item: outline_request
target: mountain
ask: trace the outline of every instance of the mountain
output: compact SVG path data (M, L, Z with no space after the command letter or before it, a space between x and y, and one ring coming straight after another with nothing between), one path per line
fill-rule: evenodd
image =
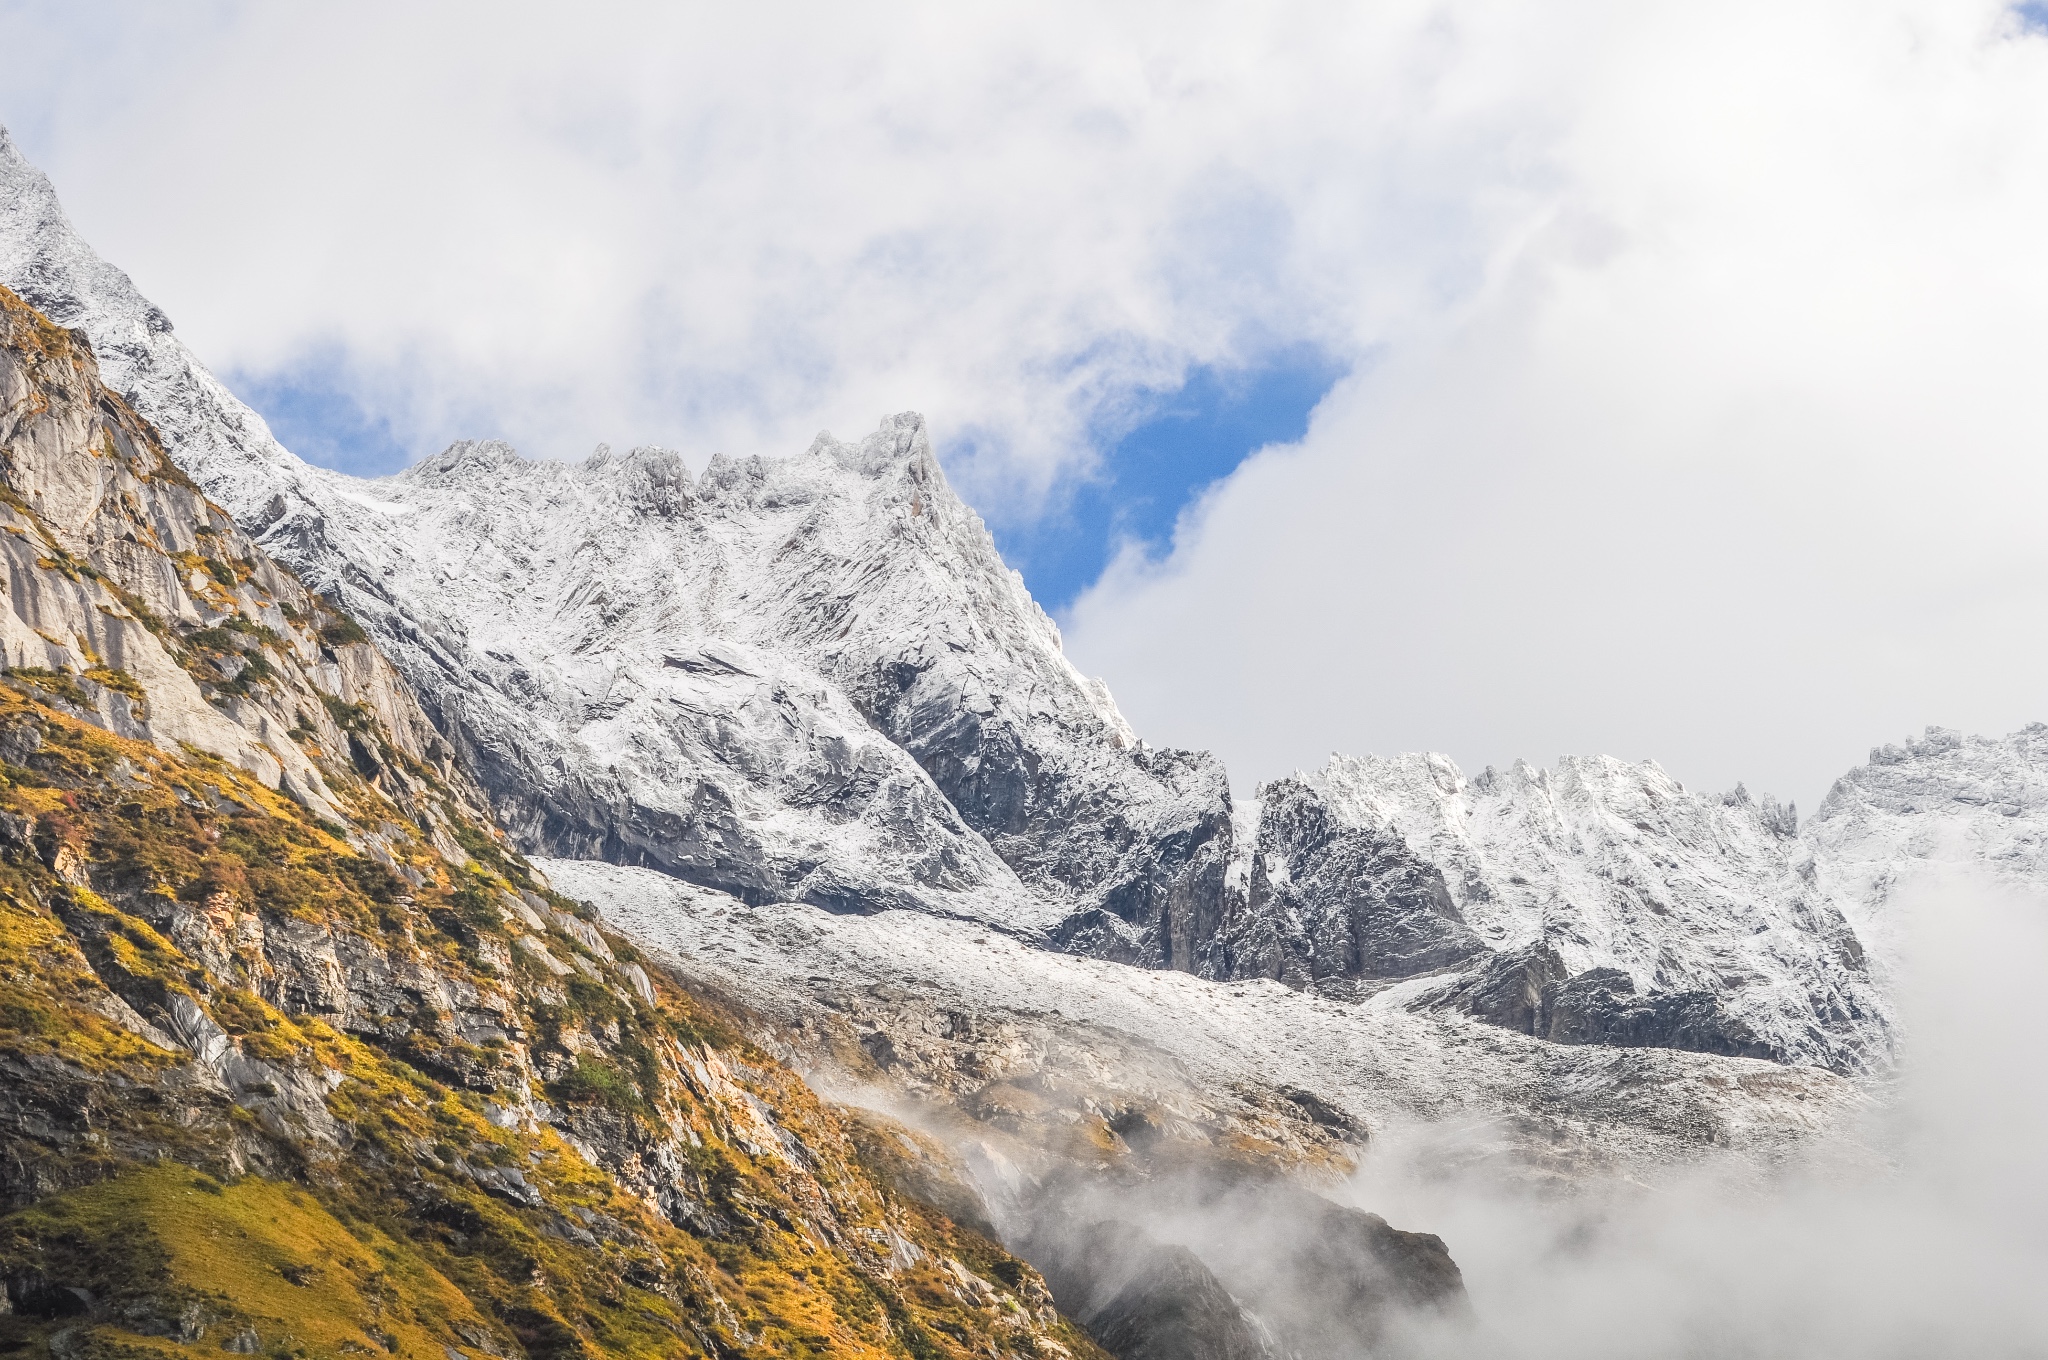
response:
M0 144L0 274L91 335L115 379L165 432L185 467L273 553L362 621L517 843L527 852L651 867L754 903L802 901L840 912L903 908L978 920L1045 947L1221 979L1272 977L1340 997L1429 973L1455 980L1425 999L1560 1042L1661 1046L1855 1069L1884 1059L1889 1023L1836 904L1801 877L1784 812L1689 795L1666 778L1597 759L1467 780L1434 757L1342 762L1263 790L1252 845L1238 845L1227 777L1212 755L1152 749L1135 738L1104 690L1064 660L1057 632L945 480L917 416L896 415L858 444L823 437L794 459L712 459L700 477L663 450L601 451L578 465L527 461L500 443L461 443L395 477L365 481L305 466L208 375L131 283L75 239L47 181Z
M1920 737L1871 749L1868 763L1839 778L1803 832L1821 881L1835 897L1872 953L1876 975L1887 980L1896 972L1906 945L1896 897L1915 880L1959 871L1978 874L1997 886L2040 894L2048 885L2048 725L2036 723L2001 738L1967 736L1955 730L1929 726Z
M1452 1246L1343 1202L1367 1147L1417 1155L1418 1174L1492 1176L1514 1193L1681 1185L1707 1161L1761 1181L1846 1129L1891 1058L1908 893L1959 869L2034 892L2047 885L2048 727L1991 740L1933 728L1843 777L1808 823L1768 798L1691 791L1653 764L1582 756L1467 775L1442 755L1339 756L1234 801L1220 761L1139 741L949 485L916 414L787 458L711 458L699 472L659 448L535 462L499 442L461 442L391 478L355 479L300 462L185 349L166 316L74 235L50 186L0 131L0 286L0 498L0 926L19 967L1 983L0 1332L66 1357L201 1335L236 1350L519 1356L825 1349L837 1354L1093 1353L1062 1307L1119 1356L1391 1354L1471 1320Z
M200 1342L236 1354L470 1356L731 1355L748 1346L876 1355L1094 1354L1029 1267L905 1193L862 1157L858 1127L739 1035L730 1016L679 989L509 850L472 809L475 794L361 630L261 552L167 460L153 428L100 382L90 346L0 288L0 545L7 579L0 706L0 1182L0 1346L54 1356L141 1354Z
M366 675L402 724L423 725L362 632L252 545L166 459L153 429L98 383L89 345L0 289L0 453L9 548L6 636L34 654L0 674L0 933L13 964L0 993L0 1343L60 1355L122 1353L159 1342L340 1357L369 1350L519 1357L791 1351L854 1355L1097 1355L1032 1268L994 1244L965 1179L904 1175L903 1148L924 1168L945 1160L906 1128L823 1106L791 1072L738 1035L736 1016L678 986L474 819L467 788L402 750L406 733L341 687ZM1331 1278L1364 1327L1413 1305L1462 1313L1462 1286L1442 1244L1292 1190L1356 1239L1357 1266ZM1125 1355L1180 1354L1240 1305L1185 1248L1161 1248L1162 1270L1134 1260L1100 1326ZM1323 1327L1335 1355L1352 1335L1341 1314ZM1139 1230L1097 1219L1118 1242Z
M1790 810L1740 791L1717 797L1689 791L1652 763L1566 757L1551 771L1517 763L1467 779L1445 756L1334 757L1322 771L1264 785L1245 908L1230 930L1233 973L1325 985L1451 974L1440 1002L1553 1041L1671 1047L1858 1071L1889 1052L1888 1005L1867 974L1860 943L1834 896L1820 886Z
M946 486L917 417L898 416L855 446L822 437L798 460L717 459L695 480L675 455L650 448L569 465L526 462L501 444L461 444L395 478L364 482L303 465L184 348L161 311L75 237L48 182L0 132L0 279L61 323L89 334L110 382L156 422L192 477L288 565L363 621L488 792L500 820L529 850L643 863L756 900L802 900L848 910L895 904L984 917L1107 957L1191 969L1220 924L1230 844L1229 791L1220 764L1205 754L1154 750L1135 740L1100 682L1083 679L1061 654L1058 632L1001 560L983 524Z
M0 867L11 952L39 963L11 974L0 1015L0 1136L14 1175L0 1184L0 1329L7 1345L67 1355L203 1339L232 1351L530 1356L808 1349L842 1353L1093 1355L1030 1268L978 1233L977 1188L909 1129L821 1104L705 994L675 987L481 823L491 767L456 711L480 694L523 716L532 696L514 685L415 687L354 620L266 555L166 457L157 430L99 381L93 330L129 391L190 437L197 468L264 464L305 507L301 478L376 516L391 503L288 460L253 415L219 421L224 395L122 277L76 246L39 177L6 159L8 269L81 326L67 330L11 298L8 464L14 519L8 666L0 691ZM1032 610L1023 632L878 639L848 619L739 700L765 727L685 726L690 756L740 779L782 771L755 741L793 711L839 724L796 741L825 755L852 805L877 800L870 842L826 847L861 882L815 895L833 906L992 915L1028 938L1114 905L1126 953L1153 949L1177 873L1221 883L1228 799L1213 761L1158 755L1132 743L1105 696L1064 667L1050 624ZM1461 1305L1462 1287L1439 1241L1358 1219L1359 1261L1341 1298L1375 1329L1392 1309ZM1190 1306L1236 1309L1211 1273L1182 1255L1175 1270L1136 1272L1118 1296L1120 1345L1169 1349ZM666 459L651 452L574 469L573 508L664 509ZM849 841L845 800L817 809L783 783L744 811L791 820L744 847L776 873L800 838ZM962 643L1041 676L1039 700L945 708L981 672L951 659ZM714 687L751 679L744 629L660 654L660 667ZM987 839L967 827L921 766L872 734L893 713L956 790L983 778ZM460 465L510 454L467 445L412 475L419 506L464 521ZM451 620L423 610L385 624L404 661L449 661L434 632ZM738 466L730 520L773 518L788 489ZM672 560L767 550L712 517ZM884 466L936 473L914 423L878 439ZM982 585L1028 603L970 515L947 528L996 567ZM878 567L828 545L798 572L807 584ZM874 448L826 449L838 470L879 481ZM887 856L936 826L937 871ZM878 675L855 710L817 674ZM579 808L545 785L531 807L572 827ZM1045 761L1059 740L1087 740L1114 754ZM1187 860L1145 850L1138 837L1177 835ZM1060 828L1089 838L1051 857ZM1266 1174L1300 1169L1284 1144ZM1387 1271L1379 1251L1427 1263Z
M448 821L479 798L395 674L355 625L277 566L168 459L151 426L100 385L90 346L7 294L0 298L6 353L0 357L6 491L0 554L9 592L0 614L0 652L9 676L83 719L176 756L189 750L224 760L331 821L345 820L349 786L364 783L398 802L445 854L462 856ZM343 754L347 765L321 764L308 750Z

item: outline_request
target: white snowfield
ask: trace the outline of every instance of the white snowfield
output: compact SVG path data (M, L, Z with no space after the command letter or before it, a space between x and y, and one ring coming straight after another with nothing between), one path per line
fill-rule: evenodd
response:
M1862 1099L1850 1081L1817 1069L1669 1050L1557 1046L1462 1017L1411 1012L1405 1003L1422 983L1403 984L1361 1004L1333 1002L1264 979L1228 984L1040 950L966 923L901 912L849 917L798 904L753 905L649 871L601 863L540 860L555 888L592 904L620 929L669 956L683 973L712 979L761 1014L793 1029L824 1008L859 1016L877 997L921 996L933 1012L988 1022L1057 1023L1069 1034L1102 1029L1157 1051L1185 1071L1192 1088L1305 1089L1343 1109L1373 1132L1423 1123L1459 1128L1517 1161L1648 1180L1723 1153L1761 1169L1858 1111Z

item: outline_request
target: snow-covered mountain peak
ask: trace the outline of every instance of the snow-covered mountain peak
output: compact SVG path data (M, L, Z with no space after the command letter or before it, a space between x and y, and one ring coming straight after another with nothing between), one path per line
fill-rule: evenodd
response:
M1547 771L1521 761L1470 779L1441 753L1332 758L1323 769L1265 785L1251 896L1255 919L1270 884L1275 976L1286 976L1290 951L1306 973L1383 980L1462 967L1532 970L1528 987L1563 986L1567 979L1613 975L1636 999L1712 997L1718 1010L1707 1042L1835 1066L1859 1066L1886 1051L1886 1006L1861 969L1861 949L1836 903L1813 883L1811 864L1775 803L1691 792L1654 762L1568 755Z
M716 458L693 480L679 457L645 450L570 464L532 462L491 440L459 444L398 476L368 482L302 464L185 350L147 300L73 234L48 183L7 142L0 150L0 276L89 334L109 373L205 489L286 561L362 619L494 794L500 818L533 848L657 865L756 900L776 895L842 907L918 906L1055 932L1068 947L1190 968L1221 922L1231 841L1228 783L1213 756L1142 748L1101 683L1081 677L1064 657L1056 628L1001 559L983 522L947 486L920 415L897 414L858 442L823 437L797 458Z
M1698 1044L1851 1067L1883 1047L1884 1018L1836 900L1873 901L1886 865L1914 853L1905 822L1958 802L1972 781L2018 790L2003 803L2033 809L2037 759L2015 747L1931 733L1845 779L1818 838L1797 837L1791 811L1745 793L1695 794L1654 764L1585 756L1466 775L1444 755L1345 758L1263 788L1256 820L1235 817L1223 768L1213 756L1138 743L1103 684L1074 670L1054 626L945 478L922 416L893 414L859 440L822 434L795 457L712 457L697 475L671 450L599 451L579 462L530 461L501 441L461 442L394 477L367 481L301 464L185 350L160 312L74 236L47 181L0 139L0 276L91 337L112 377L201 484L283 560L362 619L494 797L499 818L532 850L653 866L756 902L788 898L846 911L906 907L985 920L1045 945L1210 975L1375 986L1526 966L1543 987L1597 976L1620 1008L1618 1027L1557 1031L1569 1042ZM2027 859L2029 814L2002 815L2004 830L1978 838L2009 858ZM1830 857L1861 854L1878 869L1849 872ZM1946 803L1922 795L1945 779L1957 787Z
M279 556L361 618L495 797L499 818L534 848L659 866L750 898L807 900L847 910L907 906L978 918L1102 952L1187 966L1222 914L1222 866L1229 861L1228 783L1211 757L1141 749L1101 683L1082 678L1064 658L1056 629L1001 559L982 521L948 487L920 415L895 414L858 442L821 437L805 456L713 460L697 479L673 451L600 452L578 464L529 461L501 441L463 441L394 477L365 481L300 463L182 347L159 312L72 233L49 185L8 142L0 146L0 276L91 337L110 378L154 422L196 480Z
M1889 978L1898 965L1903 941L1892 904L1899 888L1917 876L1965 867L2038 894L2048 882L2048 724L2033 723L2003 737L1967 736L1953 729L1928 727L1922 736L1872 749L1869 762L1838 779L1800 836L1810 848L1820 881L1835 895L1870 948L1879 976Z

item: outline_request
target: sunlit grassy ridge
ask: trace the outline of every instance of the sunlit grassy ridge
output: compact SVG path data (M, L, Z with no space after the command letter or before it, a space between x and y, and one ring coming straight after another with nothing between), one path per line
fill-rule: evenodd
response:
M518 859L479 836L484 858L408 886L288 801L216 763L177 760L48 708L31 689L0 686L0 750L28 755L0 766L0 809L14 835L0 867L0 1053L16 1105L93 1110L92 1129L37 1138L34 1119L8 1120L5 1151L56 1193L14 1211L0 1228L0 1271L17 1295L5 1343L18 1352L74 1355L237 1345L289 1356L507 1354L957 1355L1087 1349L1049 1313L1031 1272L976 1234L888 1188L863 1165L843 1122L702 1002L657 979L651 1004L617 980L631 946L610 940L611 963L562 930L524 931L500 904L522 889L559 910ZM195 959L155 924L196 907L346 933L498 1000L526 1042L482 1046L446 1036L445 1016L415 1014L382 1029L339 1014L293 1013ZM332 1087L322 1103L339 1130L326 1140L262 1082L202 1082L188 1056L135 1033L152 1025L163 1038L179 997L206 1012L238 1054ZM674 1225L586 1152L599 1144L643 1161L675 1155L667 1180L696 1192L697 1236ZM522 936L581 966L565 980L511 943ZM514 1049L568 1055L552 1081L520 1068ZM503 1122L522 1100L556 1119ZM260 949L229 967L260 975Z

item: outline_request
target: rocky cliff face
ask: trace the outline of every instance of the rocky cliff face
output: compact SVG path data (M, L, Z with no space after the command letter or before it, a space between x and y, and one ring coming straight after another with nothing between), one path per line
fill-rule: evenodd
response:
M1820 885L1790 810L1737 793L1711 797L1686 790L1653 764L1570 757L1548 772L1521 764L1468 779L1444 756L1334 757L1324 770L1265 786L1247 901L1229 936L1235 972L1344 989L1430 974L1454 975L1434 998L1500 1024L1558 1042L1672 1047L1856 1070L1882 1059L1889 1049L1889 1011L1837 900Z
M894 1189L867 1167L846 1123L709 1008L649 969L474 820L447 752L356 627L266 557L168 463L149 426L98 383L90 348L0 289L0 537L8 588L0 694L0 1324L0 1347L63 1356L130 1354L169 1342L325 1358L381 1352L472 1356L731 1355L752 1347L854 1355L1091 1354L1030 1268Z
M278 567L168 459L152 427L101 386L91 347L0 288L0 563L8 594L0 612L0 656L12 676L80 715L174 754L189 746L227 761L334 821L343 818L344 786L365 781L424 819L452 851L444 810L474 802L474 790L388 666L355 626ZM323 764L310 751L344 758Z

